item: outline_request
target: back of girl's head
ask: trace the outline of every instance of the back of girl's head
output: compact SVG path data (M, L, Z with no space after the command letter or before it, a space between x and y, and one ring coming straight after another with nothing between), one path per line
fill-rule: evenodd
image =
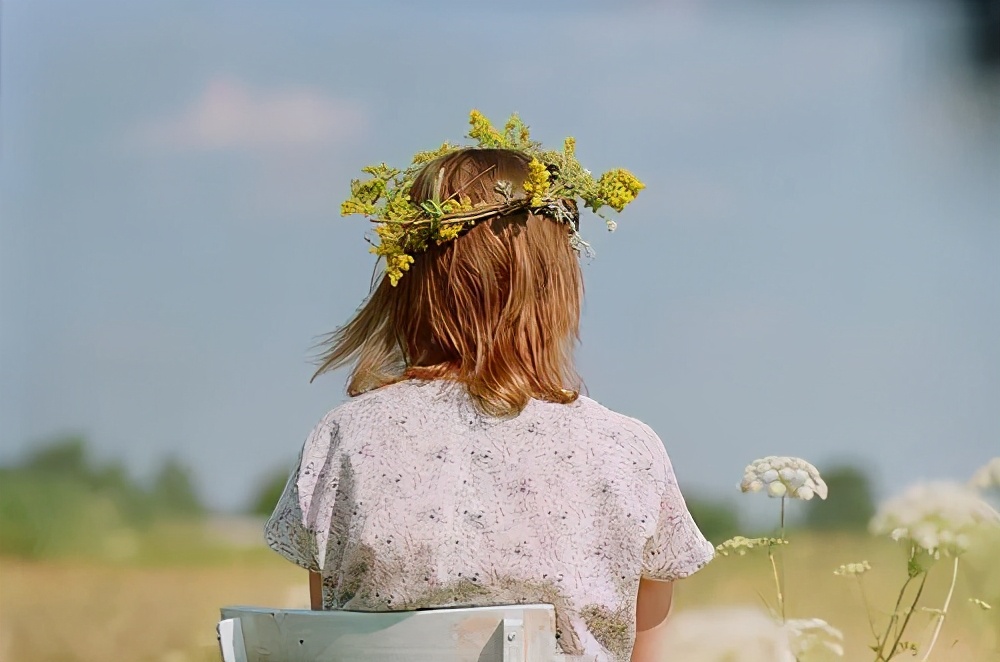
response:
M417 254L405 276L394 287L385 276L354 318L331 335L317 375L356 360L347 389L352 396L403 379L450 379L462 384L484 412L496 415L516 415L532 398L565 403L575 400L581 384L573 366L573 352L577 339L583 287L579 262L570 243L570 226L547 217L524 212L482 220L463 235ZM507 180L517 192L528 175L529 157L517 151L498 149L467 149L448 154L426 165L416 178L410 193L413 203L469 196L473 204L503 202L497 183Z

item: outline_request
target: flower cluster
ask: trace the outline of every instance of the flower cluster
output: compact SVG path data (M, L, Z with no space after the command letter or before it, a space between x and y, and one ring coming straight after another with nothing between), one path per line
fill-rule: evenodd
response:
M1000 457L994 457L983 466L977 470L969 482L970 486L976 489L981 489L1000 488Z
M728 556L731 552L743 557L750 550L757 548L768 548L780 545L788 545L788 540L781 538L768 537L752 538L748 538L741 536L736 536L725 541L716 547L716 551L722 556Z
M599 196L609 206L620 213L626 205L633 201L645 185L641 182L629 171L622 169L616 169L603 174L598 182Z
M865 560L858 563L850 563L839 566L833 573L834 575L843 576L860 576L872 569L868 561Z
M580 165L575 156L575 139L566 138L562 151L544 150L540 144L531 140L529 129L516 114L509 117L501 132L477 109L470 113L469 138L476 141L476 147L518 150L530 157L529 174L523 186L524 195L515 195L507 181L497 186L502 202L472 204L470 200L456 195L443 200L413 201L410 195L415 176L431 161L465 147L445 142L437 149L417 153L408 167L402 170L391 168L384 163L361 169L369 178L351 181L351 196L341 204L341 215L361 214L376 224L377 243L370 251L385 259L386 273L392 285L396 285L413 260L413 255L425 251L432 243L439 244L454 239L481 220L527 208L563 223L576 220L576 207L569 201L578 199L601 217L601 208L609 207L620 213L645 186L629 170L617 169L605 173L598 179ZM587 246L574 231L571 242L574 247ZM605 217L609 231L614 229L615 222Z
M934 557L957 555L967 551L974 533L988 524L1000 525L1000 515L971 489L960 484L945 482L932 482L915 485L900 495L889 500L880 506L870 524L871 533L890 535L893 539L906 542Z
M526 180L523 185L525 192L531 199L530 203L532 207L539 207L543 205L550 186L550 174L545 165L534 157L530 162L528 168L529 172Z
M729 660L743 662L829 662L843 656L843 634L821 619L796 619L780 624L761 610L746 607L687 609L667 620L664 633L664 648L671 650L671 658L688 662L721 662Z
M787 497L808 500L818 495L822 500L827 497L828 489L815 466L800 458L781 456L768 456L757 460L746 467L740 486L743 492L754 492L765 490L770 497L777 498Z

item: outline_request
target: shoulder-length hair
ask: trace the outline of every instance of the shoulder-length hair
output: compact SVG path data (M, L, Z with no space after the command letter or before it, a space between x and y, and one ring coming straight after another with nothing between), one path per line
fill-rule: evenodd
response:
M532 398L565 404L577 399L581 384L572 359L578 338L583 289L581 269L570 239L570 227L547 217L524 211L479 222L463 235L413 256L415 260L395 288L385 276L351 320L325 338L316 376L355 361L347 392L352 396L406 379L447 379L461 383L482 411L495 416L517 415ZM410 194L414 202L468 195L473 203L502 201L495 184L506 179L517 192L528 175L528 157L517 151L498 149L469 149L451 153L430 163L417 176Z

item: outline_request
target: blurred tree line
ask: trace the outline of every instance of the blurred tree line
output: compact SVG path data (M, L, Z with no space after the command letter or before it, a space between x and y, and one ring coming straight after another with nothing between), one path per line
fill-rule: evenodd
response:
M200 518L206 511L194 487L189 469L174 458L166 459L149 482L143 483L133 478L120 463L97 463L90 457L84 438L72 437L54 441L39 448L14 465L0 467L0 553L28 557L38 557L95 552L124 532L145 529L164 520L187 520Z
M261 483L257 492L250 505L250 514L266 517L271 514L279 499L289 478L290 470L276 470L269 474Z
M0 468L0 553L33 558L95 552L121 532L142 531L162 522L199 520L207 511L195 488L189 469L174 458L165 459L150 481L142 482L131 476L119 462L98 463L93 460L82 437L63 438L38 448L18 463ZM831 497L827 500L814 499L791 510L791 526L824 531L864 531L874 512L874 497L870 477L859 466L844 464L822 470ZM739 513L738 495L726 499L694 494L687 496L688 509L706 537L717 543L741 533L747 534ZM290 471L283 467L263 477L247 509L249 514L265 517L271 513L284 488Z

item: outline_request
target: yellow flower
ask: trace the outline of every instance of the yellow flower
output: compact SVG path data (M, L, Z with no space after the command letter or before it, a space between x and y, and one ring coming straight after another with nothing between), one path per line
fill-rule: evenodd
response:
M464 228L464 223L453 223L443 224L438 228L437 233L436 243L441 244L456 238L461 233Z
M420 215L420 210L409 201L408 196L397 195L390 198L384 206L379 216L380 221L383 219L395 221L409 221Z
M427 163L458 148L457 146L454 146L447 142L444 142L438 149L434 150L422 151L415 154L412 161L413 165L419 165Z
M473 207L470 196L460 196L460 199L450 199L445 201L441 206L442 210L447 214L451 214L459 212L470 211Z
M544 201L543 199L548 191L550 180L550 174L544 163L533 157L528 166L529 172L528 177L524 183L523 187L526 193L531 199L530 203L532 207L541 207Z
M405 254L386 256L386 273L390 280L391 286L396 286L404 271L407 271L414 260L412 256Z
M604 200L606 204L620 213L627 204L635 199L639 191L646 187L630 171L623 169L616 169L603 174L598 182L599 197Z
M470 122L471 128L469 133L469 137L478 141L480 147L492 148L503 147L505 142L504 137L496 130L488 119L479 110L472 110L470 113Z
M387 242L397 242L401 233L400 226L388 223L381 223L375 226L375 232L383 243Z
M341 216L347 216L355 214L370 215L374 213L374 206L370 204L366 204L354 198L346 200L341 204Z

